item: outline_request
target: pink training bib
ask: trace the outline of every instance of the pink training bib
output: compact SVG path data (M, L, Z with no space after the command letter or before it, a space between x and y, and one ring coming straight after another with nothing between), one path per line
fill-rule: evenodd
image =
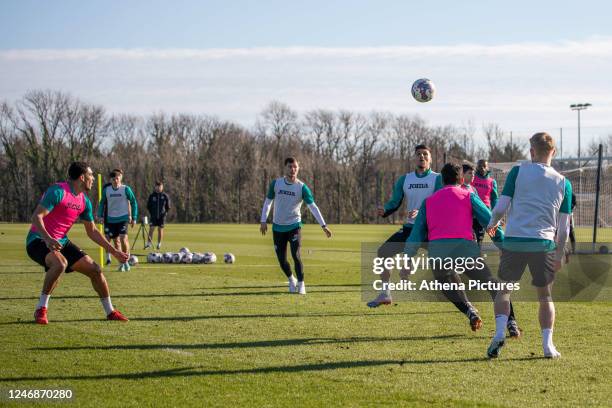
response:
M426 217L428 229L428 237L430 241L442 239L460 239L473 240L473 235L472 227L473 219L472 208L470 192L460 186L446 186L426 199Z
M86 203L84 193L79 193L76 197L71 191L69 184L65 182L58 183L64 192L61 202L54 206L52 210L43 219L45 228L51 237L57 240L61 239L68 233L72 226L78 219L81 214L85 209ZM36 226L32 225L30 231L37 232Z
M476 190L480 198L484 203L487 207L491 208L491 194L493 190L493 178L490 177L482 178L475 174L472 183L473 186Z

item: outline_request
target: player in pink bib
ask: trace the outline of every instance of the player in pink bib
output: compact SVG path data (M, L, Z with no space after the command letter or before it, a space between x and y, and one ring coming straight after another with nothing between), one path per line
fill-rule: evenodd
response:
M428 257L432 259L444 259L446 262L433 266L433 274L438 282L451 285L461 283L460 274L465 274L470 280L484 282L497 282L481 256L479 247L473 238L472 224L474 217L482 226L487 226L491 218L491 212L474 192L470 191L463 186L463 177L462 166L448 163L441 170L444 187L437 191L423 202L405 246L405 253L413 258L419 248L427 241ZM478 312L469 301L464 290L456 289L450 289L441 291L469 320L471 328L474 332L482 327L482 321ZM514 318L514 314L510 305L511 309L507 327L511 337L520 337L520 332ZM456 259L466 263L463 271L457 272L452 266L445 266L448 259ZM492 238L497 245L503 240L503 232L499 227ZM490 289L489 294L495 300L496 292ZM469 266L468 262L476 261Z
M495 207L498 199L498 189L496 180L491 177L487 160L482 159L477 161L476 171L472 173L473 175L471 185L476 191L479 197L490 210ZM480 246L484 238L485 230L476 222L474 225L474 230L477 242Z
M78 221L82 221L89 238L107 250L121 262L127 262L128 255L115 249L95 227L91 202L85 193L92 188L94 178L91 168L84 162L74 162L68 167L69 181L57 183L48 188L36 208L32 217L32 224L26 240L26 249L30 258L44 267L46 271L42 292L34 315L35 321L40 324L48 324L47 313L49 297L56 286L62 273L76 271L90 278L93 287L99 295L108 320L128 321L128 319L112 306L108 285L100 266L95 263L86 253L68 239L67 235L73 225Z

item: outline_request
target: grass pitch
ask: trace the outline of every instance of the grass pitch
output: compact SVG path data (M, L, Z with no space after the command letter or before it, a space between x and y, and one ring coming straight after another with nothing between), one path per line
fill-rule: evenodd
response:
M76 406L407 406L612 406L611 303L558 303L555 342L563 357L554 361L542 359L536 303L515 303L516 314L525 332L521 340L509 342L499 360L489 361L483 358L494 328L492 304L477 303L486 323L479 333L470 332L466 319L449 303L400 303L371 310L360 300L360 242L382 241L395 230L396 226L331 226L336 236L328 241L318 227L306 226L303 233L303 255L308 296L289 295L274 255L271 236L261 237L257 225L168 225L164 250L175 251L184 246L198 252L213 251L220 257L229 250L238 257L235 265L138 265L129 273L115 272L116 264L106 269L114 305L132 320L126 324L105 321L100 303L85 277L76 273L64 276L50 300L49 326L33 325L32 316L43 280L42 269L27 258L24 245L28 225L0 224L0 391L0 405L25 406L5 400L8 389L72 389ZM75 226L70 237L97 258L97 251L79 226Z

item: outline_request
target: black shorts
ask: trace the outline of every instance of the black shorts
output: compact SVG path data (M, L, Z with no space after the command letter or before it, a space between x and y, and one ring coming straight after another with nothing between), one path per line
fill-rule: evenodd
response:
M275 246L282 246L287 244L285 243L297 242L295 243L301 244L301 226L296 228L289 231L280 232L282 231L273 231L273 241Z
M46 256L51 252L42 239L38 238L29 243L26 248L28 256L33 260L45 268L45 272L49 269L45 261ZM87 254L76 245L69 241L62 247L60 252L67 260L68 264L65 272L68 273L73 271L72 266L73 265Z
M473 220L473 231L475 240L480 244L483 241L485 232L485 228L481 226L477 219L475 217Z
M532 276L532 285L539 287L544 287L554 281L555 273L554 267L556 254L556 251L542 252L520 252L516 251L502 250L498 275L501 280L509 282L519 282L527 265Z
M165 215L161 215L160 217L154 218L156 217L151 217L150 221L150 225L156 227L163 228L165 224Z
M111 238L115 238L121 235L127 235L128 227L128 222L121 222L119 223L106 223L104 226L104 234Z
M377 254L378 257L384 257L386 258L391 257L404 251L404 245L399 245L405 243L410 235L412 230L412 226L403 226L399 231L395 233L386 240L379 248Z

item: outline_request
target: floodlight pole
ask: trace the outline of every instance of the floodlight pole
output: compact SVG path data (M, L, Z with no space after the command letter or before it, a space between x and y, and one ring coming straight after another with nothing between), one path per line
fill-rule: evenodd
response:
M576 111L577 111L578 117L578 167L581 167L581 132L580 111L582 110L586 110L588 107L593 106L589 103L585 103L581 104L574 104L570 105L570 109Z

